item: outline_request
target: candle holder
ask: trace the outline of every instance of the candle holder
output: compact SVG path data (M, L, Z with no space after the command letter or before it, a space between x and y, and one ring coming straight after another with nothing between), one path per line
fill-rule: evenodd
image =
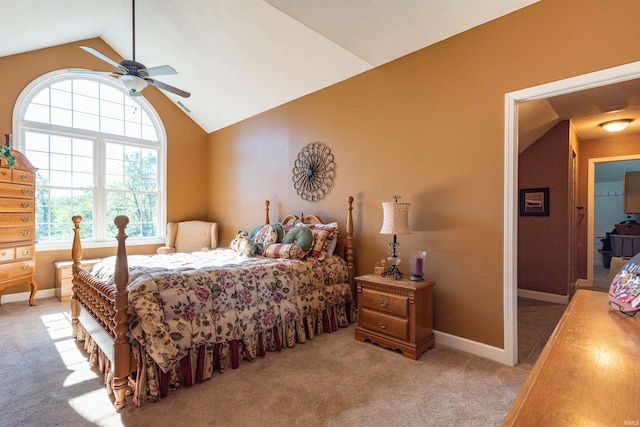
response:
M424 273L427 251L412 251L410 255L411 277L411 281L424 282Z

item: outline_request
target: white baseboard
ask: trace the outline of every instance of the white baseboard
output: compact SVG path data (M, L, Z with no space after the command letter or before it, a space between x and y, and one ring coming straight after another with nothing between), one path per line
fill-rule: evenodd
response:
M435 330L433 331L436 343L472 354L476 356L488 359L499 363L506 364L506 355L504 349L491 346L464 338Z
M2 295L1 302L4 303L8 303L24 301L29 301L30 294L29 290L28 292L16 293ZM46 289L44 290L38 290L34 298L35 300L45 298L55 297L55 289Z
M542 301L554 303L567 305L569 302L569 295L560 295L549 293L529 290L523 289L518 289L517 292L518 297L520 297Z

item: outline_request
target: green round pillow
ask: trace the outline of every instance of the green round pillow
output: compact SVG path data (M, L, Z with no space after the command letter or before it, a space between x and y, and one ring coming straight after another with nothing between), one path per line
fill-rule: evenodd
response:
M308 252L311 248L314 242L314 237L312 232L309 228L302 226L298 226L288 231L285 235L283 241L284 244L296 243L304 252Z

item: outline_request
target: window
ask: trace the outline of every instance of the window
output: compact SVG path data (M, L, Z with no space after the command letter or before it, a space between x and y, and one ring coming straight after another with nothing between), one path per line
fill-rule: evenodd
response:
M117 231L112 220L118 215L127 215L130 221L126 231L130 239L155 240L162 237L165 214L164 184L165 170L164 166L165 148L164 130L157 114L143 97L132 98L118 83L109 78L56 72L41 77L24 90L16 106L15 122L18 136L15 140L15 148L23 152L33 165L38 168L36 180L36 234L39 245L53 245L57 243L69 243L73 238L72 215L82 215L81 238L99 243L106 241L114 242Z

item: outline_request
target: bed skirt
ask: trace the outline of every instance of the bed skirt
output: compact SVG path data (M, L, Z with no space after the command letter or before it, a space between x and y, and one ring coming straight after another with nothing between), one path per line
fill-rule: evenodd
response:
M136 362L136 371L129 376L129 384L127 395L133 394L134 406L141 406L149 402L155 402L167 396L170 390L174 390L183 385L188 387L196 383L210 379L216 370L221 373L230 368L235 369L239 367L241 361L251 361L266 355L267 351L279 351L283 348L292 348L298 343L303 343L324 332L332 332L356 320L356 307L350 302L329 307L317 313L310 314L302 319L292 322L281 322L273 328L239 340L207 344L185 350L179 362L166 372L162 371L136 340L131 343L131 349ZM77 323L74 335L78 341L84 342L84 349L88 354L90 366L98 369L103 375L108 394L112 394L112 378L110 362L81 324Z

